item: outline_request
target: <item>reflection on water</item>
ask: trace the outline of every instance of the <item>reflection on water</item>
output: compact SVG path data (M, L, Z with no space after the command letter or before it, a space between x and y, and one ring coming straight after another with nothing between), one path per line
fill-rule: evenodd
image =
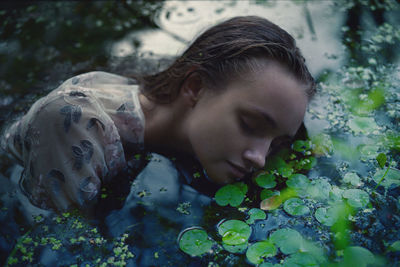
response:
M156 30L147 30L130 34L123 41L115 43L114 55L124 55L128 54L118 52L123 45L137 38L141 43L139 51L150 52L160 55L176 56L180 54L191 40L201 32L216 23L234 16L255 15L264 17L279 25L293 35L297 39L298 44L309 63L312 73L317 75L325 69L338 69L345 59L345 54L341 42L341 30L345 17L345 12L338 9L333 1L316 1L310 2L304 1L266 1L257 5L255 1L167 1L161 11L156 15L155 22L161 28ZM126 47L125 51L133 50Z

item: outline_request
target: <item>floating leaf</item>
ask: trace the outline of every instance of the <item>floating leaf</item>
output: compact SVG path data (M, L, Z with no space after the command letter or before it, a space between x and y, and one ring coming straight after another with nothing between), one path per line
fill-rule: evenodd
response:
M292 174L286 182L287 186L291 188L296 190L299 194L301 192L306 193L306 191L310 183L309 179L305 175L301 174L294 174L293 176Z
M260 205L260 208L263 210L273 210L279 207L282 203L282 199L280 195L275 195L273 196L263 200Z
M265 170L270 171L271 173L275 170L277 170L280 168L284 168L288 165L286 163L281 157L277 156L270 156L267 161L265 166Z
M343 192L343 197L347 199L349 205L355 208L361 208L366 206L369 202L369 194L364 191L360 189L348 189Z
M400 170L393 168L389 168L386 173L386 171L385 169L381 169L377 171L373 177L373 180L377 183L379 183L381 180L383 176L384 178L380 184L385 187L388 188L389 188L391 184L400 185Z
M338 216L337 211L334 207L326 208L321 207L316 210L315 215L316 219L322 224L326 225L327 226L332 226L337 220Z
M333 152L333 145L331 137L328 135L322 133L312 137L313 148L312 149L313 154L318 155L322 155L320 156L327 155L331 155Z
M264 211L260 209L256 208L252 208L249 212L249 214L250 218L245 222L249 224L255 223L253 222L256 220L261 219L265 219L266 217L266 215Z
M268 189L268 188L272 188L276 186L275 177L273 174L269 174L263 173L259 175L255 178L256 183L260 186L260 187Z
M384 153L380 153L376 158L377 161L380 167L383 168L385 165L387 161L387 158L385 154Z
M285 201L284 206L284 210L291 215L297 216L301 216L309 213L310 211L309 209L304 203L301 199L297 198L292 198Z
M308 140L297 140L292 144L292 148L294 151L301 152L305 152L305 151L310 149L311 148L310 143Z
M245 242L245 243L238 245L227 245L226 243L222 243L224 249L228 251L228 252L235 253L242 253L246 250L248 246L248 242Z
M391 251L400 251L400 240L396 241L394 243L389 246L388 250Z
M343 178L343 180L345 183L349 183L353 185L354 186L359 186L361 185L361 181L359 176L355 173L353 172L349 172L348 174L347 172Z
M261 241L253 244L249 247L246 253L246 256L249 261L254 264L259 264L263 262L263 258L275 256L277 251L276 248L273 243L272 243L268 241Z
M307 267L316 266L314 267L320 266L317 260L312 255L308 253L299 252L294 254L285 259L284 266L291 266L296 267L307 266Z
M261 200L263 200L273 196L281 194L280 193L280 191L275 191L267 189L263 189L260 194L260 195Z
M324 200L328 199L330 193L332 189L332 187L330 183L325 179L319 178L321 179L317 179L311 182L311 184L308 188L307 192L310 197L314 199L320 200Z
M352 131L356 134L361 134L359 133L368 134L373 132L373 131L378 129L378 127L373 117L355 117L357 118L350 119L349 122L349 126Z
M231 245L240 245L246 243L251 233L251 229L248 224L242 221L238 220L228 220L219 225L218 230L219 234L222 236L222 240L224 244Z
M233 184L229 184L229 185L224 186L217 191L215 195L215 199L217 204L221 206L232 205L230 206L236 207L240 205L243 201L245 196L241 188Z
M355 266L360 267L373 266L375 259L374 255L367 249L362 247L356 246L350 246L352 247L348 247L344 250L344 254L343 261L345 266Z
M211 250L212 245L212 241L208 239L208 235L207 234L204 230L200 229L191 229L189 230L185 230L179 239L179 246L182 251L192 256L199 256Z
M282 253L287 254L291 254L295 253L299 251L303 248L304 244L304 242L303 238L300 233L293 229L289 228L284 228L278 230L271 234L269 240L278 246L282 252Z

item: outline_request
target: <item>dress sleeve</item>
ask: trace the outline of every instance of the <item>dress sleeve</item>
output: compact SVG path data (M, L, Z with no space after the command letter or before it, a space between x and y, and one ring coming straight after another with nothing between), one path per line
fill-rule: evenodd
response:
M96 202L101 185L108 178L113 176L126 165L123 148L118 131L113 121L105 111L102 104L90 90L81 90L72 86L65 90L55 90L45 98L41 99L34 104L27 114L11 126L5 134L5 149L22 162L25 168L24 172L21 178L21 186L32 203L40 208L63 211L75 206L81 209L88 209Z

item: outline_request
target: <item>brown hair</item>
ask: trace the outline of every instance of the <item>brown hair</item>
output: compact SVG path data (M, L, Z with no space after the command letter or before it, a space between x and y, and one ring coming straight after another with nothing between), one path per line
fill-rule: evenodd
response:
M152 100L158 103L170 103L176 98L185 79L194 71L199 72L204 82L211 87L215 88L226 83L228 79L249 70L256 59L263 58L278 62L306 86L307 97L311 98L315 93L316 86L313 78L305 64L305 60L297 46L294 38L283 29L266 19L255 16L244 16L233 18L211 27L198 37L174 63L167 69L158 73L138 78L143 93Z

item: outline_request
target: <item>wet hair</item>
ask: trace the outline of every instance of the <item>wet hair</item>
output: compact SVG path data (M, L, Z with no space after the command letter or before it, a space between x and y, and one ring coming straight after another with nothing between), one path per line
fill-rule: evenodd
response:
M209 88L219 88L238 75L254 70L259 66L260 59L277 62L297 78L304 86L309 100L315 93L316 84L306 65L305 60L291 35L275 24L266 19L255 16L243 16L229 19L208 29L197 38L173 64L165 70L155 74L138 78L143 93L150 99L158 103L170 103L178 96L180 89L187 77L195 71L199 73L202 80Z

